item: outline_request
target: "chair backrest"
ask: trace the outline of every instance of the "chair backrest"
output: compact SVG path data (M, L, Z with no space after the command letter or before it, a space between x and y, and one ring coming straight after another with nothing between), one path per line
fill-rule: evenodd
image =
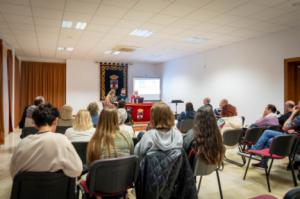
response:
M60 172L26 172L20 173L15 176L13 180L13 185L11 193L11 199L75 199L75 178L71 178L67 176L65 176L63 172L59 171Z
M193 128L193 124L194 120L192 119L188 119L180 121L180 129L179 129L182 133L186 133L188 131Z
M132 155L131 156L118 158L109 159L101 160L94 161L91 166L89 171L89 175L87 179L87 183L90 193L98 192L108 194L113 194L125 191L130 187L132 187L137 175L138 159L136 156Z
M244 137L243 141L250 144L255 144L258 140L259 138L262 134L264 130L264 128L248 128L245 133L245 137Z
M66 130L72 126L57 126L56 130L56 134L57 133L65 134Z
M228 130L224 131L223 136L223 142L225 146L233 146L239 143L242 135L243 131L242 129L231 129L233 130Z
M291 153L294 145L295 139L296 137L293 135L283 135L274 138L270 147L270 154L274 154L282 156L289 156Z
M283 198L284 199L299 199L300 197L300 188L296 188L289 190L285 195Z
M73 145L75 149L83 163L84 164L86 164L87 148L88 142L72 142Z
M29 135L35 134L39 131L34 127L24 127L22 130L20 137L22 139Z
M211 165L207 164L204 160L199 157L195 157L197 158L196 161L194 168L194 176L203 176L208 175L215 171L218 167L217 165Z

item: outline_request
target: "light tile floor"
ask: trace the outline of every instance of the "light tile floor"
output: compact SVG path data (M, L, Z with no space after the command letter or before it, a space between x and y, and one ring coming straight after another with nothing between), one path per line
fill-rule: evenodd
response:
M250 198L262 194L268 194L264 171L252 168L249 168L247 178L244 182L242 178L244 173L245 167L239 167L225 162L225 168L220 174L223 192L225 199L237 199ZM12 184L12 180L9 173L9 164L13 149L19 141L19 133L14 133L6 136L6 144L0 147L0 199L9 199ZM290 189L294 187L292 181L291 172L286 170L287 163L287 159L274 161L274 165L270 177L271 181L272 195L281 198ZM210 198L209 199L219 198L219 194L216 176L214 173L203 178L201 188L199 194L200 199ZM227 151L228 157L239 160L241 160L234 150ZM134 199L134 196L130 191L129 198Z

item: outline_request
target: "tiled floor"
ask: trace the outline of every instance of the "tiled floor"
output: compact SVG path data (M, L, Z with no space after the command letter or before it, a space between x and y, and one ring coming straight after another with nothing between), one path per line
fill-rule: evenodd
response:
M262 194L268 194L264 171L252 168L249 169L247 178L244 182L242 179L245 167L239 167L225 162L225 168L220 174L224 197L226 199L237 199L250 198ZM0 147L0 199L9 199L12 182L9 172L9 164L13 147L19 142L19 134L17 133L6 136L6 144ZM286 170L287 160L283 160L275 161L270 177L271 181L272 195L282 198L284 194L293 187L292 177L290 172ZM219 198L219 194L216 176L214 173L203 178L199 198L204 199L208 198L210 199ZM237 158L239 161L239 156L237 156L235 151L228 151L228 156L234 159ZM135 199L134 195L130 193L130 198Z

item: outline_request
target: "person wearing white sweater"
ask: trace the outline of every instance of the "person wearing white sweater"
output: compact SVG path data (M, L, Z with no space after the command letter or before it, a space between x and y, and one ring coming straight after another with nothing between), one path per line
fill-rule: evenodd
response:
M59 114L58 110L50 104L40 105L33 113L32 117L38 130L38 133L34 135L30 135L25 138L21 140L13 154L10 165L10 170L12 178L13 177L20 172L34 171L39 172L55 172L61 170L65 173L64 174L70 177L76 177L80 175L82 171L82 162L70 141L63 135L58 133L54 133L56 128Z

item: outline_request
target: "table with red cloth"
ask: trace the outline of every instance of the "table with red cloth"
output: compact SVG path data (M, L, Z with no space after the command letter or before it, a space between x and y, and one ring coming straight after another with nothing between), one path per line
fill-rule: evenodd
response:
M134 122L149 122L150 120L151 106L152 108L153 103L127 103L126 105L126 109L129 110L130 108L131 112L132 118Z

